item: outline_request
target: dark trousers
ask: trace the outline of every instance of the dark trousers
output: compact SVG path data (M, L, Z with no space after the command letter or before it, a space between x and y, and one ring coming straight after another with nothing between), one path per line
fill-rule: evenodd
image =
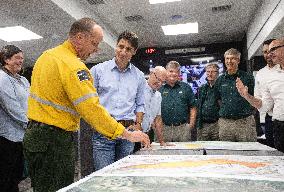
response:
M273 123L274 142L275 148L280 151L283 152L284 152L284 121L282 121L274 120Z
M62 129L42 123L31 121L29 124L25 134L23 143L24 149L24 155L28 162L29 173L31 178L33 190L36 192L51 192L56 191L73 183L74 178L75 164L75 158L74 149L73 136L72 132L67 132Z
M3 137L0 137L0 191L3 192L19 192L18 185L22 178L23 172L23 153L22 142L13 142Z
M147 132L145 133L149 136L150 142L150 143L154 142L155 133L153 129L151 129ZM140 142L135 142L133 153L134 153L140 150L141 148L142 147Z
M267 145L274 148L274 141L273 130L272 121L272 117L267 114L266 113L265 122L265 131L266 141Z

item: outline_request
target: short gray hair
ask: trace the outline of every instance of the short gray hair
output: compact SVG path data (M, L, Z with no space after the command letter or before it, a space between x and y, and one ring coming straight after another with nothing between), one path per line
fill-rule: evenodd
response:
M217 69L219 73L219 67L217 63L210 63L206 65L205 70L209 69L207 68L211 68L211 67L216 69L216 71Z
M172 68L180 70L180 64L176 61L171 61L167 63L166 68L167 69Z
M238 50L234 48L232 48L228 49L224 54L224 58L225 57L228 55L236 55L240 60L241 54Z

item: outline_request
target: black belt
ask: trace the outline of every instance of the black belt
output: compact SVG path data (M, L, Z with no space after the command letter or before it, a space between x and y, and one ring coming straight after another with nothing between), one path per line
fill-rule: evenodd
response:
M205 123L209 124L214 123L216 123L218 120L219 119L215 120L204 120L203 118L202 122Z
M34 120L30 120L28 123L28 124L27 128L30 129L35 127L48 128L50 130L61 131L61 132L63 131L67 133L74 133L71 131L67 131L61 128L51 125L40 122Z
M187 122L178 122L170 124L166 124L164 125L171 126L179 126L186 123Z
M231 119L235 120L247 118L248 117L252 115L250 114L248 115L234 116L222 116L222 118L229 119Z
M118 120L116 121L120 123L125 127L129 127L129 126L134 124L134 121L132 120Z

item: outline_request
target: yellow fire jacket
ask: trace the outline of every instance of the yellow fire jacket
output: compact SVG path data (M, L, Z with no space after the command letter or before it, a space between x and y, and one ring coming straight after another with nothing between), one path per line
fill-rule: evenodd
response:
M84 118L87 122L99 132L109 138L113 139L122 134L125 128L108 114L109 113L100 105L98 96L93 85L93 79L89 71L85 65L76 55L76 53L72 45L69 41L65 41L64 43L52 49L46 51L40 56L35 65L33 71L30 91L30 95L28 99L28 118L40 122L55 126L63 129L67 131L76 131L79 127L79 123L80 117Z

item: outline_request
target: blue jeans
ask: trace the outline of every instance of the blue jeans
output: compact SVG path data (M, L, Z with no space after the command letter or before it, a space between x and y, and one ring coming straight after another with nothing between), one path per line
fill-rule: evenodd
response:
M94 167L96 171L115 162L116 161L129 155L133 152L134 147L134 143L127 141L129 140L121 139L109 140L101 134L95 131L93 135L93 153Z

